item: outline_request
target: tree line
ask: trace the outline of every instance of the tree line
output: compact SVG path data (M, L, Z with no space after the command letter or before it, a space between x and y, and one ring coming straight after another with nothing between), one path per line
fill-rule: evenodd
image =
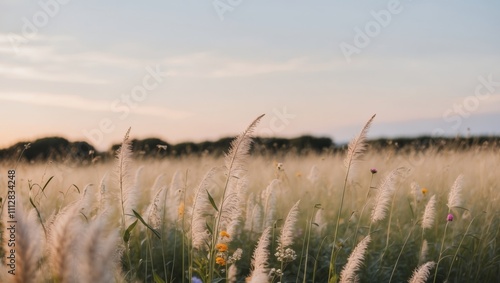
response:
M19 142L12 146L4 149L0 149L0 160L5 161L20 158L22 162L55 161L75 162L85 164L112 159L121 144L114 144L108 151L102 152L96 150L94 146L84 141L71 142L61 137L48 137L29 142ZM194 142L187 142L172 144L158 138L134 139L131 143L132 149L136 158L180 158L188 156L221 156L229 149L233 136L214 141ZM464 150L473 147L479 147L498 148L500 144L500 137L488 137L484 136L474 137L436 138L427 136L412 138L374 139L368 141L369 146L376 150L388 149L400 152L415 151L424 151L432 148L436 150L450 149L457 150ZM281 138L277 137L269 138L256 137L251 150L251 154L258 155L274 155L293 154L302 155L311 154L334 153L345 150L346 143L337 144L331 138L306 135L294 138Z

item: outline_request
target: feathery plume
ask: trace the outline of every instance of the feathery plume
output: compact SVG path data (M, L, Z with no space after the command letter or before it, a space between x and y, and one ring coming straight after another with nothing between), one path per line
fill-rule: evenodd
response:
M148 219L148 221L154 229L159 229L161 225L161 218L163 214L163 207L160 206L161 201L164 199L166 192L166 187L162 187L157 190L157 191L154 196L144 215L146 215Z
M325 220L323 209L319 209L316 213L314 219L314 223L317 224L312 226L312 227L319 237L320 236L326 228L327 227L327 223Z
M82 198L80 202L80 213L86 217L88 219L94 207L95 201L95 193L93 192L94 188L94 184L88 184L84 189Z
M248 187L248 181L247 177L243 177L237 180L237 184L234 188L236 190L230 191L227 195L228 199L224 203L223 209L222 213L228 216L224 217L226 223L225 224L221 224L222 230L226 230L230 235L232 235L231 239L237 238L239 235L242 228L242 224L244 219L245 206L246 200L246 194ZM224 221L222 221L223 217L221 217L221 221L224 223ZM234 198L229 196L234 195Z
M83 279L82 282L90 282L103 283L115 281L114 275L111 271L116 269L119 263L118 248L118 231L114 230L109 231L108 229L109 225L106 214L100 214L86 229L79 241L81 242L81 246L79 246L79 252L75 254L79 258L77 267L78 269L79 277ZM99 242L95 240L99 238Z
M311 184L316 185L318 183L319 179L319 170L315 164L311 169L307 177L307 178Z
M161 173L156 178L151 191L155 192L156 191L163 189L165 186L166 185L165 174Z
M419 259L419 263L423 263L426 260L428 252L428 244L427 240L423 240L420 254Z
M260 121L264 115L264 114L256 118L247 128L247 129L231 142L231 145L229 151L226 155L225 160L225 164L227 171L227 178L230 179L234 177L239 177L245 172L244 165L246 158L247 158L252 141L252 136L255 129Z
M430 270L434 267L436 263L432 261L431 261L422 265L416 269L414 271L412 276L409 280L408 282L411 283L425 283L427 280L430 274Z
M141 167L137 168L135 174L133 183L128 192L128 197L126 205L131 208L130 209L131 215L132 213L132 209L137 209L139 203L139 199L141 195L141 178L144 167L145 166L139 166Z
M471 216L471 214L469 210L465 210L462 215L462 220L464 221L466 221L470 220Z
M285 220L283 227L282 227L280 235L277 240L278 246L275 255L280 262L290 262L296 259L296 254L294 250L288 247L293 244L294 234L294 227L298 219L300 199L290 210Z
M451 189L449 194L447 206L450 209L454 207L458 207L462 205L461 190L462 190L463 180L463 175L459 175L456 179Z
M48 233L48 261L55 279L59 282L76 282L76 275L73 271L76 267L76 261L74 256L77 251L77 246L75 242L78 235L82 234L83 221L79 214L80 205L81 200L67 206L55 216L49 226Z
M228 281L231 283L236 283L237 281L237 272L238 272L237 268L235 264L232 264L228 269Z
M281 183L281 181L277 179L274 179L267 187L264 192L264 206L263 210L264 214L263 225L265 227L272 226L275 219L276 206L277 198L276 194L279 187Z
M223 203L222 208L220 211L220 227L219 225L221 231L231 231L229 234L233 236L235 235L233 233L236 227L238 220L239 215L240 216L241 212L239 204L240 200L237 194L226 194Z
M160 221L160 219L163 215L163 207L159 206L162 200L166 199L163 191L166 187L165 180L165 174L161 173L156 177L154 182L150 190L146 190L145 192L141 192L144 199L149 199L149 204L146 208L143 214L148 217L148 221L152 224L151 220L152 221Z
M360 268L364 259L364 255L367 249L368 245L371 240L370 235L368 235L357 245L350 255L347 262L342 271L340 275L340 282L342 283L353 282L357 282L357 277L356 273Z
M372 122L376 115L373 115L368 121L362 129L360 133L353 139L351 141L348 146L347 155L344 161L344 166L349 169L355 168L353 166L356 162L360 160L364 153L366 149L366 140L367 134Z
M246 282L251 283L265 283L269 282L269 278L268 274L264 273L257 273L259 274L252 275L252 276L248 278Z
M222 194L218 208L219 210L215 220L214 234L218 234L223 229L227 229L228 222L232 222L234 216L231 216L232 212L239 217L239 205L238 196L235 192L237 184L237 180L243 178L246 173L245 164L250 148L252 141L252 134L261 119L264 115L261 115L254 120L247 128L244 132L231 142L231 146L225 158L225 167L227 171L226 175L226 179ZM215 236L212 241L216 240ZM215 241L211 244L214 245Z
M294 234L294 227L298 219L299 211L299 206L300 200L295 203L295 204L290 210L286 218L277 241L278 243L278 248L279 250L283 250L293 244Z
M269 278L267 272L267 268L269 253L268 247L270 243L270 238L271 228L267 227L262 234L259 240L256 248L252 257L253 261L252 266L253 266L253 270L250 276L250 282L259 283L264 282L268 282Z
M129 136L131 128L129 128L125 135L120 148L117 152L117 170L118 184L120 193L122 224L122 229L126 229L130 224L133 218L128 215L132 215L132 209L136 209L135 208L137 197L134 179L131 170L132 156L131 143L129 139Z
M411 185L411 192L413 196L415 201L414 205L417 206L417 204L421 202L423 196L421 192L421 188L419 184L415 182L412 182Z
M170 223L176 223L179 217L179 212L178 214L179 207L184 197L185 190L184 185L184 175L181 171L176 171L173 176L171 181L170 188L168 191L167 201L166 205L167 211L167 218Z
M106 184L108 175L106 172L102 178L100 182L99 189L97 193L98 208L98 212L100 213L105 210L105 209L108 205L107 206L108 197L107 193Z
M18 195L15 210L15 219L9 218L9 213L4 213L3 215L5 226L3 227L5 232L0 233L2 235L5 254L4 256L5 264L9 264L10 251L15 248L15 269L10 269L14 274L6 274L12 282L19 283L39 281L43 281L39 276L39 262L42 256L43 243L45 243L42 230L35 213L27 213L24 209L21 201L22 197ZM10 246L9 238L12 231L9 232L9 225L7 221L13 220L18 221L15 224L15 246ZM11 211L9 207L9 212Z
M262 227L263 221L263 210L260 204L255 204L252 210L252 218L251 222L252 222L251 226L250 231L260 233L263 229L263 225Z
M215 174L216 169L211 169L205 176L198 187L195 193L191 216L191 232L192 248L200 250L206 248L206 243L210 236L206 227L206 221L205 216L211 212L212 208L211 204L208 198L207 191L210 187L212 181Z
M150 224L156 229L158 229L161 223L161 220L164 214L164 206L159 205L165 201L167 193L167 187L165 183L165 174L159 174L156 178L154 183L150 190L150 191L154 193L149 203L150 203L146 209L144 213L147 217Z
M395 186L398 180L401 175L404 168L403 167L392 170L384 179L378 189L374 207L372 211L371 218L371 222L374 223L381 220L385 218L392 195L395 190Z
M435 196L434 194L430 199L425 208L423 216L422 224L422 228L424 229L428 229L432 228L435 218L435 207L436 203Z
M246 202L246 215L244 223L244 230L249 231L251 231L253 226L253 217L254 207L256 203L254 193L250 193L247 198Z

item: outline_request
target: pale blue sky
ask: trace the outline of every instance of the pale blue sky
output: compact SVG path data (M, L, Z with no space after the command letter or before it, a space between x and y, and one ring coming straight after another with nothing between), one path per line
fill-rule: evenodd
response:
M29 140L49 135L60 135L72 140L87 140L102 149L119 140L128 127L132 125L132 136L139 138L155 136L171 142L211 139L236 134L261 112L267 115L258 132L263 135L294 136L302 134L327 135L339 141L349 140L373 113L377 114L371 136L413 136L438 132L450 135L467 133L467 127L474 134L500 134L500 2L496 1L239 1L104 1L54 0L28 1L0 0L0 112L2 116L0 147L8 146L19 140ZM133 101L133 109L120 102L120 97L142 88L144 78L152 86L142 101ZM147 67L166 73L166 77L158 85L148 74ZM234 3L233 7L220 16L213 3ZM348 61L341 49L342 44L358 48ZM106 134L84 135L99 127L99 122L110 128ZM355 44L360 30L370 39L365 45ZM276 113L286 110L290 117L284 123ZM480 77L493 82L483 87ZM481 99L473 95L479 86ZM51 3L46 9L39 3Z

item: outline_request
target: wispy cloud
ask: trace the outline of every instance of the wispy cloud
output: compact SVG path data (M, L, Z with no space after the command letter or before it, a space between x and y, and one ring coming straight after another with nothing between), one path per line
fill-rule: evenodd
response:
M232 58L225 56L221 56L207 52L188 54L165 59L164 63L169 69L169 75L173 77L201 77L216 78L239 77L245 77L272 73L295 72L307 72L325 70L332 68L331 62L315 62L311 59L307 57L297 57L284 60L275 61L238 58Z
M60 95L32 93L27 93L5 94L0 93L0 101L6 101L29 104L44 106L74 109L82 111L93 112L112 112L111 105L112 105L112 101L88 99L77 95ZM187 118L193 115L191 112L176 110L159 106L153 106L144 104L140 104L135 109L130 109L131 113L175 120Z
M111 83L118 75L123 70L133 70L138 68L142 68L150 63L140 59L115 53L98 50L88 50L81 51L77 40L69 37L37 35L27 44L21 46L17 53L13 47L8 34L0 33L0 58L2 58L2 63L0 63L0 75L5 78L20 80L60 82L71 83L96 84L104 84ZM108 75L96 74L97 72L104 72Z
M54 71L42 70L26 66L4 64L0 64L0 75L6 78L18 80L27 80L31 81L35 80L39 81L60 82L74 83L95 84L104 84L108 83L108 80L101 79L89 76L90 75L67 71L62 70L58 71Z
M54 46L71 44L76 42L73 38L66 36L47 36L39 33L34 35L28 39L21 38L17 35L13 33L4 33L0 32L0 55L10 55L17 59L29 57L36 58L35 56L42 52L54 50ZM50 58L41 57L37 59L45 60Z

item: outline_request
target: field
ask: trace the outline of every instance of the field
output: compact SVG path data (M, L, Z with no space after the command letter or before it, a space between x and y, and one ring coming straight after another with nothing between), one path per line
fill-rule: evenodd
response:
M284 153L274 156L248 156L253 124L234 141L225 158L205 157L189 157L161 160L132 158L127 135L114 162L97 163L87 166L69 166L53 162L29 164L12 162L1 164L1 174L3 260L0 270L0 282L348 282L420 282L500 282L500 221L499 176L500 148L478 145L466 150L429 148L421 152L400 152L390 149L375 151L364 145L370 121L344 152L302 155ZM9 230L8 190L8 180L15 178L15 233ZM15 253L9 241L13 236L15 241ZM9 258L15 254L14 266ZM15 172L8 171L16 166Z

